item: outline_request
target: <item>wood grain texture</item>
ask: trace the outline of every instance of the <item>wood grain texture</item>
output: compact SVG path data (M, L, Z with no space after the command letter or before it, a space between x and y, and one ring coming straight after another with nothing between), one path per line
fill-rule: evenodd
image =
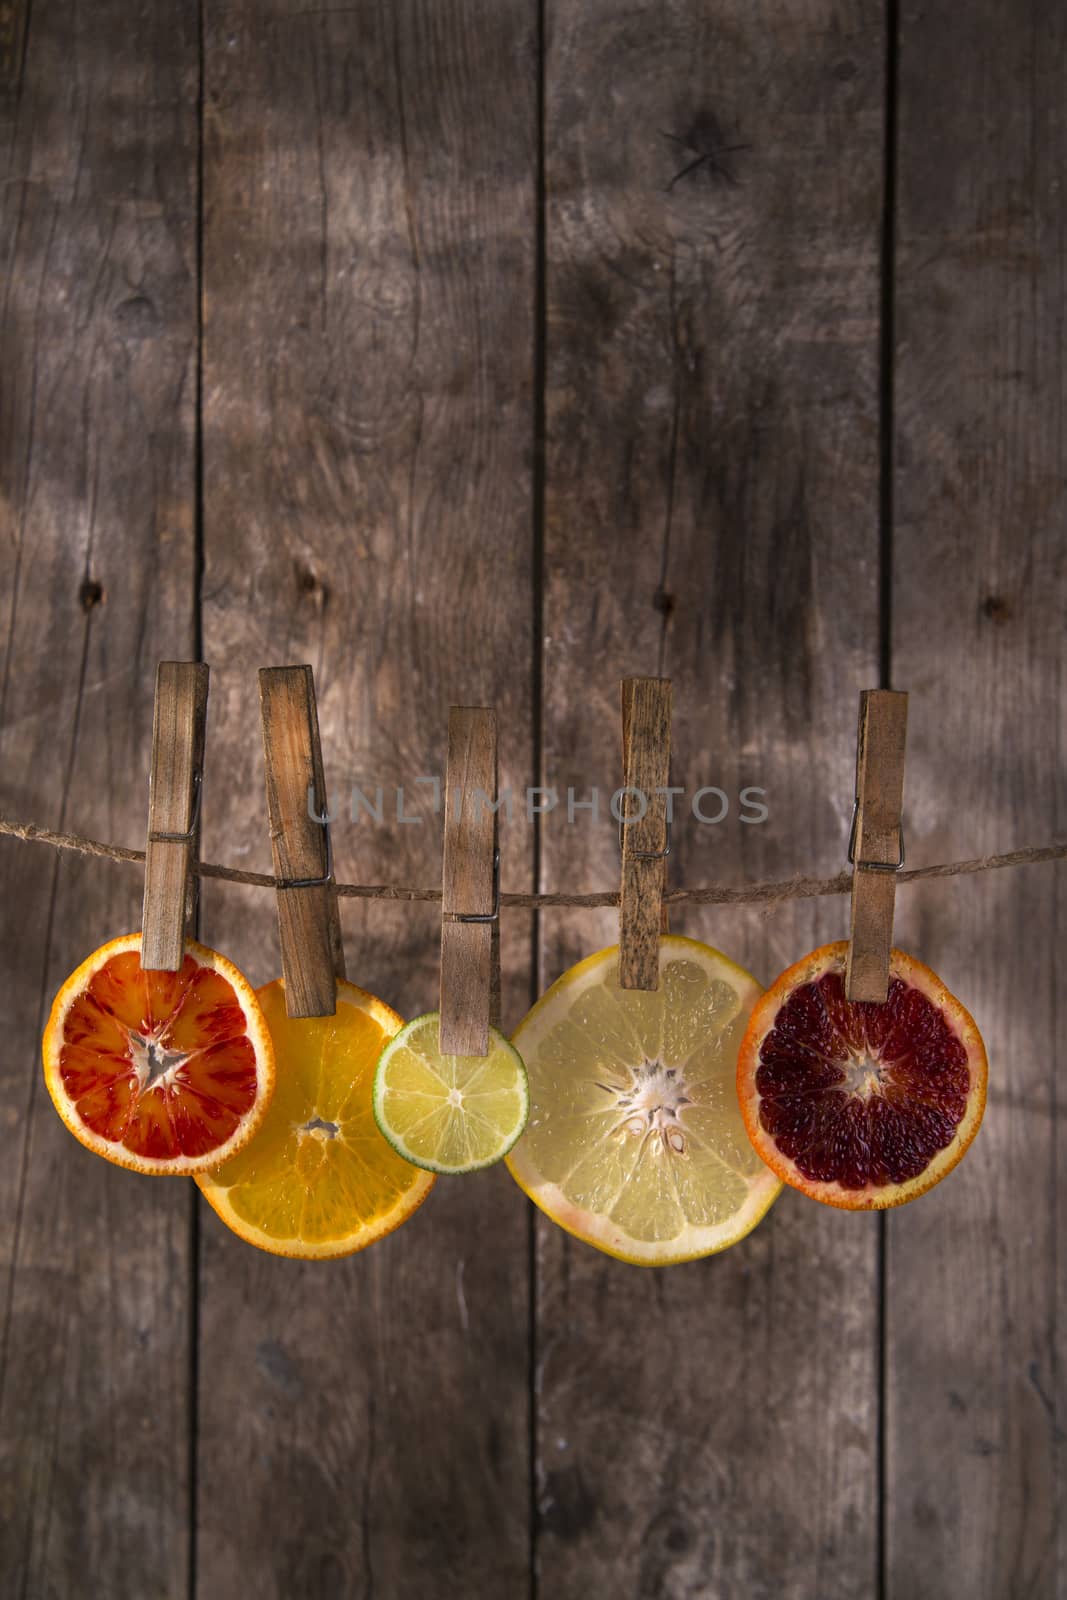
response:
M637 671L673 679L672 783L687 788L675 805L671 882L734 882L844 865L853 790L856 692L877 672L877 298L884 61L881 8L872 4L704 5L695 0L633 6L549 3L546 81L548 302L544 782L610 794L617 785L617 679ZM838 1215L788 1192L748 1240L718 1257L660 1272L619 1265L538 1222L536 1348L540 1592L564 1600L611 1594L807 1600L872 1594L877 1572L877 1221ZM676 931L707 938L766 982L816 943L845 934L845 904L676 912ZM543 886L592 890L617 873L617 834L606 811L567 823L562 805L544 821ZM546 914L542 983L618 934L611 912ZM667 189L688 158L663 131L710 150L751 146L721 160L735 181L705 163Z
M887 997L896 887L895 869L901 863L902 841L901 825L907 712L907 695L898 691L881 690L861 692L857 742L856 799L853 828L853 878L850 911L850 928L845 977L846 994L850 1001L884 1002Z
M275 892L287 1014L292 1017L332 1016L336 1010L336 978L346 976L337 894L333 882L315 882L327 875L331 864L326 832L318 818L330 815L321 748L312 668L261 668L259 678L266 793L275 877L289 885Z
M520 794L541 751L543 887L596 890L617 881L618 678L669 671L675 683L673 883L741 882L842 868L852 800L853 700L878 669L878 273L886 39L874 0L664 0L420 0L312 7L303 0L204 0L203 650L215 667L203 821L212 858L270 870L255 671L277 659L314 662L340 876L424 884L439 878L448 704L479 701L498 707L504 886L531 887L532 825ZM787 1192L749 1240L726 1255L659 1274L616 1265L537 1221L533 1350L525 1204L501 1169L438 1189L407 1229L349 1262L303 1267L254 1254L203 1213L196 1574L190 1571L191 1185L137 1179L79 1150L47 1104L37 1052L50 995L92 947L138 922L137 871L0 842L0 963L13 1004L0 1067L0 1247L6 1285L0 1351L0 1592L198 1598L453 1595L765 1600L916 1600L1052 1599L1064 1586L1062 1138L1056 1075L1062 1036L1063 867L912 886L897 901L898 942L930 962L977 1016L992 1062L988 1120L958 1174L886 1221L884 1570L878 1574L878 1220L831 1213ZM156 660L196 654L197 132L200 56L196 7L0 1L0 807L55 827L141 845ZM1066 21L1055 5L933 7L902 0L891 668L912 693L907 805L909 859L924 863L1065 834L1063 302ZM439 978L439 908L351 902L345 910L352 975L411 1016L433 1004ZM846 931L844 902L679 911L679 930L710 939L768 981L806 949ZM545 10L546 483L543 573L534 573L538 10ZM212 884L202 931L259 982L279 970L270 894ZM611 910L545 914L541 981L619 934ZM529 1000L531 922L503 917L504 1020L514 1025ZM529 1526L531 1420L537 1508Z
M530 451L533 413L536 53L533 6L516 0L324 7L212 3L205 6L205 653L214 665L210 758L231 771L229 799L205 810L205 846L221 858L269 868L255 708L256 668L279 659L313 663L339 877L422 883L440 882L442 818L425 777L443 784L449 704L494 704L499 718L501 784L516 792L513 820L500 820L505 882L531 886L531 830L520 801L530 767L532 624ZM224 1600L251 1589L264 1596L524 1595L529 1582L528 1236L525 1203L503 1169L437 1188L412 1222L365 1253L322 1269L258 1257L206 1214L203 1225L200 1450L200 1600ZM440 906L344 904L349 975L411 1018L438 1003ZM275 977L278 959L268 895L214 887L205 892L204 931L259 981ZM504 1005L512 1026L527 1007L531 942L528 918L512 914L503 933ZM381 814L350 821L354 788Z
M629 678L622 681L621 694L624 789L621 805L621 876L619 914L619 982L625 988L656 990L659 983L659 940L664 914L663 901L670 836L669 814L672 801L666 793L670 772L671 683L667 679Z
M1067 21L1061 8L1042 0L1024 14L981 0L964 15L909 3L902 6L896 290L896 382L893 675L911 689L907 794L909 854L917 862L1010 847L1025 837L1063 837L1065 825L1067 554L1065 519L1064 163L1067 158ZM990 1066L986 1121L961 1167L932 1194L887 1220L887 1595L890 1600L932 1600L945 1594L1053 1597L1067 1582L1067 1508L1064 1504L1064 1154L1062 1124L1064 867L1045 867L911 889L898 903L896 942L926 960L972 1012L985 1038Z
M440 1048L444 1052L473 1056L487 1055L493 1004L494 919L499 910L498 877L494 866L497 848L497 730L495 713L485 708L451 707L449 717L443 852L440 1010Z
M20 88L24 57L26 24L30 0L0 0L0 98L9 96L14 100Z
M0 100L0 603L4 651L0 700L0 790L3 808L140 847L144 842L154 674L158 659L195 653L194 489L196 36L189 7L165 2L142 11L108 1L83 9L34 0L19 88ZM55 1115L42 1081L39 1040L52 996L71 970L103 941L140 925L140 875L97 861L45 858L10 843L0 853L4 913L0 949L9 1006L0 1070L0 1246L4 1290L0 1360L0 1592L42 1598L94 1593L184 1600L188 1593L190 1356L189 1190L185 1182L138 1179L79 1148Z
M154 701L142 929L141 964L145 970L178 971L182 966L188 915L194 899L195 881L190 882L189 867L197 858L209 672L204 663L159 662Z

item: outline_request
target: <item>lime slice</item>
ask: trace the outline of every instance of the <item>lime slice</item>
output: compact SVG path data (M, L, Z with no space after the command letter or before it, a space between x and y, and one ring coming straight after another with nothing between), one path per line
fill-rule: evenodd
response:
M530 1106L527 1075L521 1056L499 1031L490 1028L488 1055L479 1058L440 1053L439 1045L440 1015L435 1012L418 1017L401 1030L382 1050L375 1076L373 1110L379 1129L395 1150L409 1162L440 1174L461 1174L487 1167L504 1157L524 1130Z
M747 1019L762 990L753 977L714 949L685 937L663 936L659 947L659 987L654 993L620 988L617 947L593 955L561 976L533 1008L514 1035L529 1070L532 1111L528 1130L508 1157L509 1170L525 1193L561 1227L606 1253L635 1264L664 1265L714 1253L738 1242L760 1221L781 1189L781 1182L763 1163L747 1137L736 1093L736 1062Z

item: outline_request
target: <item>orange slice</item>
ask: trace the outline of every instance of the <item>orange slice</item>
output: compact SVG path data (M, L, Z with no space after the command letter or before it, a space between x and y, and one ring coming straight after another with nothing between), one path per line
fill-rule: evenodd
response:
M383 1046L403 1028L402 1018L380 1000L347 981L338 980L335 1016L293 1020L286 1015L284 981L280 978L257 992L274 1041L277 1059L277 1090L260 1132L232 1161L196 1178L201 1191L224 1223L245 1241L271 1253L305 1259L329 1259L357 1252L393 1231L421 1205L436 1179L397 1154L378 1130L372 1108L375 1067Z
M756 1004L740 1047L737 1072L738 1093L748 1135L763 1161L786 1182L820 1202L846 1209L883 1209L905 1203L932 1188L954 1168L974 1138L984 1112L988 1068L983 1042L973 1019L931 970L899 949L891 952L889 992L884 1004L847 1001L844 986L846 941L817 949L783 973Z
M255 1132L266 1111L274 1085L274 1057L270 1038L251 985L224 956L189 940L179 972L145 972L140 965L141 934L137 933L114 939L93 953L67 980L56 997L43 1038L44 1078L59 1115L81 1144L119 1165L150 1174L188 1174L200 1171L235 1153Z

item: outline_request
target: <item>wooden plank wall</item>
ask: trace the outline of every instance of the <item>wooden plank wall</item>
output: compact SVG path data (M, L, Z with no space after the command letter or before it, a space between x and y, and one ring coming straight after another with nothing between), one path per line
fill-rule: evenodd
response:
M444 774L449 701L499 704L503 780L517 785L530 764L531 553L530 420L533 409L534 78L529 6L487 0L437 17L406 3L319 14L302 6L207 6L205 154L205 653L221 666L209 757L235 777L206 813L205 849L265 862L255 668L268 659L314 663L338 874L379 882L440 881L440 822L398 827L394 786L408 785L408 814L419 804L418 774ZM198 1584L203 1595L387 1594L522 1592L529 1566L526 1215L501 1169L482 1184L438 1183L424 1229L405 1229L364 1257L297 1267L249 1251L211 1218L203 1226L201 1365L227 1403L200 1389ZM346 907L348 974L411 1016L435 1007L440 919L433 909ZM219 892L205 906L205 932L267 980L279 967L272 905ZM507 927L511 1014L525 1011L531 936L519 920ZM346 819L351 787L387 790L387 824ZM531 883L530 836L521 826L506 837L509 882ZM238 1462L240 1500L228 1492Z
M1063 837L1067 719L1063 667L1067 598L1064 323L1067 24L1060 7L1043 3L1011 19L996 5L969 8L962 32L937 10L904 4L900 37L892 632L893 678L912 689L908 824L913 860L1005 850L1039 835ZM1000 875L904 896L898 935L972 1003L991 1058L990 1103L980 1142L955 1181L888 1221L887 1298L887 1594L1058 1595L1065 1585L1062 1356L1064 1198L1056 1059L1065 1034L1058 968L1064 924L1063 868Z
M402 3L316 14L305 6L207 6L204 255L204 651L219 667L208 756L236 780L205 811L205 849L265 863L255 667L270 659L314 664L338 875L378 882L440 882L440 823L396 824L395 786L407 785L409 815L426 792L414 779L444 772L449 702L498 705L502 782L521 788L531 760L531 443L533 402L535 48L528 5L496 0L438 10ZM204 1595L227 1597L250 1587L264 1596L523 1592L528 1570L527 1217L501 1168L480 1184L440 1183L428 1202L427 1225L327 1269L258 1256L209 1218L202 1234L200 1362L227 1400L215 1408L202 1384L199 1439L199 1584ZM429 907L384 909L345 906L348 974L411 1016L436 1006L439 914ZM277 973L279 957L268 907L213 890L204 904L205 935L241 956L259 982ZM521 917L505 930L511 1016L527 1008L530 937ZM529 831L505 828L508 881L530 884ZM383 827L347 818L355 785L372 797L381 784L389 807ZM238 1502L227 1492L236 1461L243 1483Z
M837 869L851 800L855 691L878 674L878 299L883 41L876 7L806 6L806 34L775 5L671 6L642 9L552 3L546 60L547 384L544 781L610 793L620 784L618 678L662 670L674 679L674 784L721 787L732 806L722 825L698 825L681 801L669 866L672 881L696 883L789 875L801 856L815 871ZM545 1595L857 1596L877 1567L877 1219L841 1217L789 1193L743 1249L659 1274L618 1265L539 1219L537 1302L539 1561ZM844 906L803 904L773 915L678 913L672 927L719 944L766 981L805 950L840 933ZM555 813L544 827L543 882L591 889L617 878L617 847L611 825L568 824ZM615 940L612 915L545 916L543 984L585 952ZM767 823L740 824L740 790L766 786ZM737 144L739 151L668 186L694 154Z
M449 702L497 705L502 786L554 789L557 809L501 824L505 887L603 888L619 876L613 826L565 803L620 784L619 677L661 671L675 680L674 783L721 787L732 807L721 825L676 824L670 881L696 883L837 870L848 834L857 690L887 678L912 692L906 815L912 863L1041 843L1063 831L1065 552L1063 446L1064 21L1053 4L959 9L865 1L408 0L315 8L303 0L161 1L149 9L0 0L0 574L5 660L0 697L0 811L126 844L142 841L155 660L203 653L213 666L203 827L207 857L269 871L255 668L305 660L314 664L338 870L347 879L435 884L441 831L414 779L443 773ZM78 1150L47 1105L36 1054L49 996L85 952L138 920L138 874L0 840L3 970L15 1017L0 1062L0 1246L5 1283L0 1364L0 1585L5 1595L179 1597L642 1596L1053 1600L1065 1583L1056 1042L1063 869L1043 867L900 890L898 932L973 1008L991 1049L989 1122L959 1175L888 1222L831 1213L787 1192L750 1241L721 1257L656 1274L608 1261L536 1218L503 1170L439 1186L412 1226L347 1262L300 1266L248 1251L179 1183L141 1181ZM411 1015L435 1003L439 917L433 907L344 902L349 974ZM678 914L674 927L721 945L763 980L847 923L845 900ZM504 1024L571 961L614 938L610 912L504 917ZM200 927L259 983L278 971L274 910L264 892L209 885ZM385 820L348 821L352 790L382 786ZM765 788L766 822L739 822L744 786ZM390 816L399 784L421 825Z
M143 847L155 661L198 652L195 523L197 40L187 6L164 3L134 15L116 0L82 11L40 0L22 52L13 50L0 89L0 237L5 277L0 328L0 531L4 663L0 703L2 811ZM80 1150L56 1118L40 1075L39 1041L52 996L72 968L105 939L140 926L138 875L4 843L2 957L11 1020L0 1062L4 1159L0 1163L0 1231L4 1289L0 1419L0 1587L5 1595L67 1596L94 1593L167 1596L188 1593L190 1532L191 1299L190 1223L194 1198L183 1185L144 1183Z

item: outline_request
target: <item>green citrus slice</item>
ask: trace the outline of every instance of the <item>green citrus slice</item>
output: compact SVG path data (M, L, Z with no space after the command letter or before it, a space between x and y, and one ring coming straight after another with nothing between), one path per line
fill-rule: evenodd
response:
M375 1077L373 1107L378 1127L397 1153L413 1164L440 1174L463 1174L487 1167L503 1158L523 1132L529 1111L529 1088L522 1057L500 1032L491 1028L488 1055L478 1058L441 1053L439 1046L440 1014L434 1011L414 1019L386 1044L379 1058Z

